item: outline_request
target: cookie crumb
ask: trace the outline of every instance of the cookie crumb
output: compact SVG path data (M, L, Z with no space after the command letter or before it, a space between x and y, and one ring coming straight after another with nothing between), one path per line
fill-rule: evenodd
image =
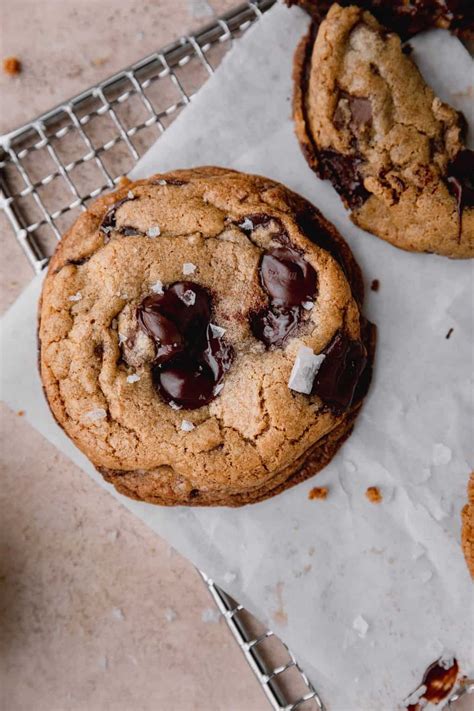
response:
M326 487L313 487L308 493L308 498L311 500L324 500L327 498L328 494L328 488Z
M370 287L372 291L376 292L379 290L380 286L380 282L378 279L374 279L373 281L372 279L371 285Z
M372 503L379 503L381 502L383 498L378 487L374 486L370 486L372 487L368 487L365 494L368 500Z
M445 337L446 339L450 339L450 338L452 334L454 329L451 327L448 331Z
M20 61L17 57L11 56L3 59L3 69L6 74L12 76L18 75L22 70L22 65Z
M23 410L19 410L17 413L18 416L23 417L25 415L25 411Z

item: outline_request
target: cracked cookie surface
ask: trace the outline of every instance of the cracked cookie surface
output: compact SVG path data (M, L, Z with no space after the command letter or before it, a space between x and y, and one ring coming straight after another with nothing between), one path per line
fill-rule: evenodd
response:
M474 192L473 187L474 153L465 148L462 137L464 124L461 116L453 109L439 100L425 83L411 57L405 53L398 35L387 32L371 14L357 7L333 6L317 32L314 25L300 44L295 55L294 77L295 81L294 112L296 132L307 161L320 177L330 180L351 212L351 217L355 224L403 249L422 252L433 252L455 258L474 257Z
M374 331L360 315L363 292L361 274L346 243L314 207L284 187L265 178L212 167L177 171L133 183L95 201L62 239L52 259L42 293L39 330L41 376L47 398L56 420L110 483L125 495L158 504L239 505L265 498L315 473L326 464L348 435L369 383ZM289 389L288 383L297 352L303 345L326 356L317 390L307 395ZM189 359L196 367L196 378L215 376L202 402L179 396ZM253 326L253 318L264 311L272 314L268 331L283 313L284 333L278 344L261 338ZM222 348L228 355L225 368L217 373ZM292 312L291 328L285 314ZM170 387L170 362L174 380ZM194 339L203 339L195 349ZM327 390L334 381L334 393Z

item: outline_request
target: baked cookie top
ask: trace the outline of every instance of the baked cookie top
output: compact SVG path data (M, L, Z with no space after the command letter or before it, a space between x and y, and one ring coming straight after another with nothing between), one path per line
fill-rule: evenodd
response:
M296 52L294 110L297 134L309 164L322 177L330 180L352 212L351 217L356 224L401 248L462 258L474 256L474 153L465 148L462 138L463 120L457 112L439 99L427 85L397 35L387 32L371 14L358 7L342 7L334 4L317 32L313 27Z
M362 396L367 362L360 308L363 281L346 243L311 205L282 186L267 179L220 168L201 168L164 174L130 184L94 202L62 239L49 266L41 300L39 333L41 374L47 399L59 424L97 467L117 471L170 471L204 491L225 487L231 492L251 490L300 458L309 448L338 427ZM308 352L313 375L306 395L307 371L293 372L297 356L307 366Z

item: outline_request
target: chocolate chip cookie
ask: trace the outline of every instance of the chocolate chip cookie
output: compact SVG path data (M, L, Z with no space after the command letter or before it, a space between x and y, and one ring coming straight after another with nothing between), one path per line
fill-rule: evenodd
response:
M356 0L341 0L340 5L345 6L356 5L370 11L383 25L399 34L404 38L433 27L448 29L452 32L466 38L471 38L474 34L474 5L471 0ZM289 6L297 5L306 10L318 24L322 21L333 3L329 0L285 0Z
M464 125L462 118L455 110L440 101L425 83L410 56L406 54L398 36L385 30L370 13L359 8L333 5L317 32L314 25L298 47L295 58L294 115L297 135L308 163L321 178L330 180L351 212L351 218L358 226L406 250L436 253L456 258L474 257L474 153L465 148L462 137Z
M208 167L173 172L132 183L94 202L63 237L51 261L42 294L39 323L40 369L46 397L57 421L103 475L122 494L151 503L236 506L264 499L310 476L327 464L350 432L370 382L374 329L361 316L363 289L360 271L343 239L312 205L271 179Z

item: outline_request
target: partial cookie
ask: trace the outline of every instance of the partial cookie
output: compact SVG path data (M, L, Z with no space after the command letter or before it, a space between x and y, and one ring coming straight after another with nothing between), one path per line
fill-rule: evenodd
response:
M372 12L378 21L404 38L433 27L448 29L452 32L466 38L474 37L474 3L470 0L412 0L408 2L404 0L360 0L356 2L349 0L343 0L339 3L343 6L356 5ZM289 6L298 5L307 11L318 24L322 21L333 3L329 0L285 0Z
M133 183L97 200L62 239L51 262L42 292L39 331L41 377L50 407L59 424L117 490L134 498L164 505L243 505L271 496L311 476L328 463L350 432L370 382L374 329L361 316L363 289L360 272L346 243L313 206L283 186L264 178L216 168L177 171Z
M386 31L369 13L357 7L342 8L334 4L317 33L314 25L300 44L295 55L294 117L297 135L308 163L320 177L330 180L351 212L351 217L355 224L403 249L421 252L433 252L455 258L474 257L474 152L465 149L462 137L464 123L461 116L453 109L439 100L425 83L412 59L403 50L399 37Z
M471 472L468 487L468 502L464 507L462 511L462 545L467 565L472 576L474 579L474 472Z

